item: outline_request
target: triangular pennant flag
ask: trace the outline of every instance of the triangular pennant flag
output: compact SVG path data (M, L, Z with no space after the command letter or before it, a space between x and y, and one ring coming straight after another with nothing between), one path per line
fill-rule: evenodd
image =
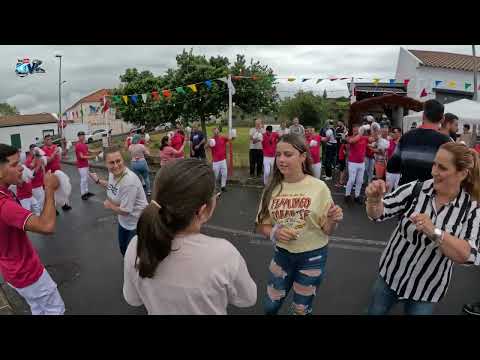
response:
M103 102L102 113L104 113L108 110L110 106L106 98L106 96L103 97Z
M140 96L142 96L142 100L145 104L147 101L147 99L148 95L149 94L145 93Z
M296 80L296 78L291 77L287 78L288 83L289 82L292 82Z
M197 88L195 84L191 84L186 86L191 89L194 93L197 92Z
M133 104L137 104L137 95L130 95L130 98Z
M395 79L389 79L389 84L391 85L395 83Z
M405 79L404 81L404 85L407 86L408 86L408 85L410 81L410 79Z
M465 88L465 90L466 90L473 84L465 82L465 86L464 84Z
M316 84L317 84L323 80L324 79L319 78L318 80L317 78Z
M338 80L345 80L350 78L347 77L343 77Z
M219 80L227 84L228 84L227 77L223 77L218 79Z
M160 100L160 99L158 91L155 90L151 92L152 98L155 100Z
M426 90L424 87L420 95L420 97L424 97L428 95Z
M184 91L183 87L177 87L176 90L177 93L180 94L186 94L185 89Z
M338 79L339 78L334 77L330 77L329 79L330 81L334 81Z
M380 79L376 78L373 79L373 84L378 84L380 81Z
M438 80L436 80L435 83L435 87L437 87L444 81Z
M113 100L115 103L119 103L120 101L120 97L119 95L115 95L113 96Z
M124 102L124 103L128 105L128 96L124 95L123 94L122 98Z
M91 113L95 113L96 111L96 110L95 106L91 105L89 105L90 114Z
M204 82L208 89L210 89L212 85L212 84L211 80L207 80Z
M162 93L165 98L171 97L171 94L169 90L163 90Z
M449 87L455 88L456 86L456 81L450 81L448 84Z
M309 78L304 78L303 77L302 82L305 82L311 79Z

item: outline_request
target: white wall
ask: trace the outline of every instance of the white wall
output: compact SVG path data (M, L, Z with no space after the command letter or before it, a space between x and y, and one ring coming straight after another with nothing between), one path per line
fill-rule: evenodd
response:
M43 130L53 130L55 135L58 133L57 124L55 121L54 123L44 124L40 124L23 126L3 127L0 128L0 142L11 146L11 134L20 134L21 141L22 151L28 151L31 144L35 142L35 138L38 137L41 141L43 138Z

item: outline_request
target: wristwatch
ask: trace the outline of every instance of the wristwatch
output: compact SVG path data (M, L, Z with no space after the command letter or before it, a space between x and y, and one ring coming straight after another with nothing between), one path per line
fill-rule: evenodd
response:
M433 240L439 245L441 245L442 240L443 242L444 233L441 229L435 228L434 231L433 236Z

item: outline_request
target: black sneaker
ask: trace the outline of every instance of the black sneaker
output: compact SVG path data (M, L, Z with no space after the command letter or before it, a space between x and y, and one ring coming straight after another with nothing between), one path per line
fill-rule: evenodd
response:
M69 211L73 208L67 204L66 203L63 207L62 205L62 210L65 211Z
M88 192L85 194L87 197L87 198L95 196L95 194L90 192Z
M222 187L221 190L222 192L226 192L227 191L226 187Z
M475 303L469 304L464 305L463 310L466 313L470 315L475 315L479 316L480 314L480 302Z
M344 195L344 200L346 204L350 204L352 201L352 199L350 195L346 195L345 197Z
M84 194L81 196L82 201L83 200L88 200L89 196L88 197L88 193Z
M362 205L364 204L362 199L360 198L362 197L355 197L354 199L355 203Z

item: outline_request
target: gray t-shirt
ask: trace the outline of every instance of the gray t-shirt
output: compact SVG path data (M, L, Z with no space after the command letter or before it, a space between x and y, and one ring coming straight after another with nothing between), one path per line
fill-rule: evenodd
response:
M148 205L145 193L140 180L137 175L127 168L126 169L124 175L118 179L115 179L112 173L109 173L107 192L108 199L118 206L120 206L120 209L129 215L118 215L119 224L124 228L128 230L136 230L138 220L144 208Z
M305 130L303 126L299 124L300 125L291 125L289 129L289 133L303 136L305 135Z

